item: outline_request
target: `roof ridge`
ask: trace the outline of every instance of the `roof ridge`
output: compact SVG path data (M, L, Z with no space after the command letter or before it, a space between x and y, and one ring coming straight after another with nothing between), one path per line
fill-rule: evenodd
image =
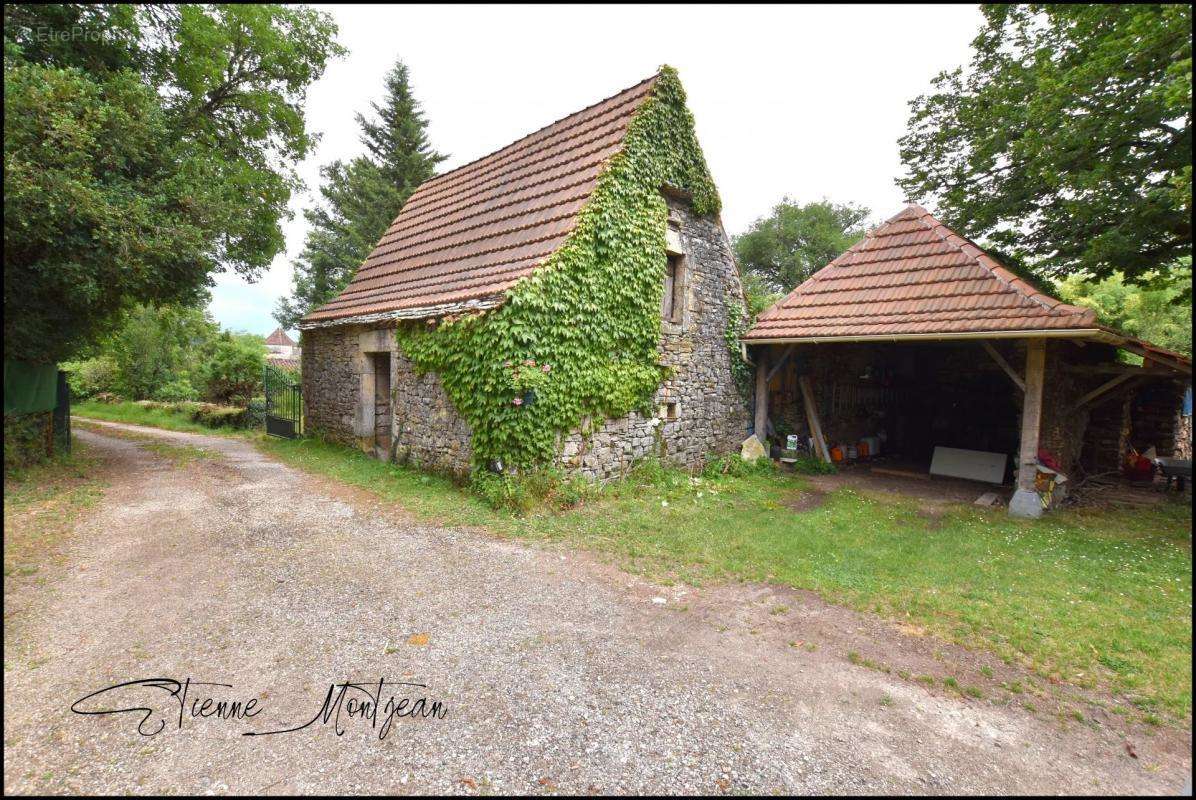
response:
M572 117L580 115L621 95L632 91L659 78L660 70L633 85L616 92L583 108L565 115L552 122L541 127L499 148L452 169L434 176L422 185L428 185L475 165L479 162L498 154L559 124Z

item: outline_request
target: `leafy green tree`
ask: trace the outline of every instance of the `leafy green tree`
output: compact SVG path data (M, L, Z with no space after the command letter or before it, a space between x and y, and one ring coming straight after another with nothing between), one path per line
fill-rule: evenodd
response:
M100 355L100 356L79 361L63 362L59 367L66 372L72 399L86 399L102 393L120 393L119 374L115 360L111 355Z
M150 306L138 305L125 316L124 322L109 339L103 353L114 360L119 393L131 399L180 400L197 398L198 373L219 332L218 327L204 311L194 308L174 306Z
M899 142L906 173L898 182L911 196L932 201L950 225L1019 254L1041 274L1056 276L1084 272L1099 279L1120 271L1126 281L1139 281L1191 251L1192 99L1191 5L1083 4L983 5L986 23L974 41L970 68L947 71L935 78L933 91L912 101L908 133Z
M772 210L769 215L754 222L747 232L735 237L733 245L742 271L750 310L754 316L784 294L790 291L862 238L865 233L864 224L870 213L869 209L852 204L837 204L826 200L799 205L786 196Z
M291 328L307 313L332 299L344 288L418 186L430 178L445 156L433 151L425 133L427 123L411 90L407 67L398 61L386 77L383 104L372 103L372 116L356 115L366 153L348 162L338 160L322 168L321 203L303 213L311 227L294 268L292 297L280 299L274 316L284 327Z
M1093 308L1103 323L1132 335L1145 339L1159 346L1191 356L1192 352L1192 304L1181 299L1191 294L1192 275L1190 256L1170 269L1143 275L1141 285L1127 283L1119 271L1103 279L1095 280L1083 274L1072 274L1057 284L1058 296L1066 302Z
M231 404L246 407L254 396L259 393L267 350L262 337L225 332L215 341L201 370L201 376L205 397L213 402Z
M37 361L63 360L97 342L136 302L197 304L203 297L215 271L232 270L252 279L285 246L279 224L299 180L293 168L313 144L302 112L307 87L321 75L328 59L343 52L333 39L336 30L328 15L298 5L161 5L19 4L4 8L5 356Z

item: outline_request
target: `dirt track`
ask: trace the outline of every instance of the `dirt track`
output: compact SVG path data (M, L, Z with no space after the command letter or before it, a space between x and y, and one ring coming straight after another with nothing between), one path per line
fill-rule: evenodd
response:
M63 566L42 586L27 581L5 591L5 789L9 792L459 793L518 792L1174 793L1190 770L1190 734L1167 730L1133 740L1137 759L1127 753L1125 734L1100 724L1069 724L1049 715L933 691L892 674L847 663L846 650L883 654L893 665L942 658L942 647L804 594L761 587L685 588L652 586L579 554L501 542L478 532L430 527L378 509L356 494L271 461L241 440L137 429L162 440L203 447L215 455L180 467L129 439L83 431L79 435L104 455L110 485L103 500L80 524ZM332 683L383 678L427 686L394 687L395 696L441 701L444 718L398 718L384 740L369 721L342 714L339 738L332 722L274 736L241 736L299 725L315 717ZM166 728L151 738L136 733L140 714L72 715L72 702L112 684L157 676L232 684L230 689L191 688L181 730L178 702L161 688L127 689L84 703L81 711L146 705ZM190 717L191 701L209 694L217 699L257 699L258 716L237 721ZM782 600L789 610L781 616L767 612ZM946 647L948 658L969 658Z

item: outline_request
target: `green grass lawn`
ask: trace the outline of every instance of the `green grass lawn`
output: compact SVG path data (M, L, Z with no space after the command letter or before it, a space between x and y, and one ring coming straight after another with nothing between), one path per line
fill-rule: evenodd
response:
M1167 503L1157 508L1107 512L1065 511L1037 521L1012 520L1002 511L960 506L932 519L919 515L917 501L891 497L871 497L843 488L829 495L823 505L799 512L787 505L806 485L800 476L693 477L674 471L648 470L586 499L579 508L518 516L494 511L448 480L377 461L347 449L313 440L262 440L262 449L300 468L361 487L431 522L484 527L498 536L562 542L612 555L624 567L662 581L767 581L816 591L829 601L911 623L949 641L991 651L1042 676L1082 686L1109 688L1148 717L1156 713L1184 722L1191 714L1191 509L1186 503Z
M123 423L143 425L177 431L229 436L244 433L225 428L219 428L202 424L191 420L187 415L160 408L146 408L130 401L115 403L101 403L93 401L72 402L71 411L72 415Z

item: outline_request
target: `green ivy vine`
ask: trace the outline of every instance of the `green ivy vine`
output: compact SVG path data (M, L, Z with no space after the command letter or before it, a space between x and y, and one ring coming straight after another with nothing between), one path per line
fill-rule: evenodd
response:
M530 276L512 287L504 304L491 311L444 321L436 325L419 322L399 326L398 343L419 371L437 373L454 405L471 425L475 467L499 460L507 467L530 468L546 464L554 457L559 435L578 429L586 418L618 417L637 409L647 411L664 375L658 355L665 256L667 206L660 189L665 185L687 193L697 215L717 214L721 204L694 132L693 119L676 71L666 65L630 124L622 151L611 159L566 243ZM511 373L530 364L549 367L526 403Z
M740 395L746 402L751 396L754 390L754 372L751 366L743 357L741 342L742 337L749 327L746 309L742 304L731 303L729 307L729 312L724 337L728 353L733 380Z

